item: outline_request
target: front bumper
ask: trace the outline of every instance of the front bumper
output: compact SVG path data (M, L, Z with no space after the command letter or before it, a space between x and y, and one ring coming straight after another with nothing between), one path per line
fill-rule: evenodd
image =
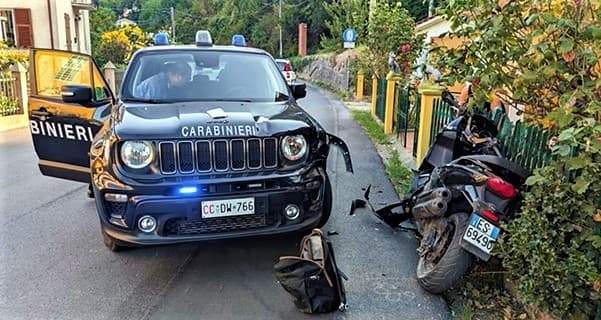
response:
M122 188L116 190L94 186L95 199L102 229L109 236L125 244L144 245L161 244L279 234L310 229L318 224L323 214L326 174L323 168L316 167L301 174L272 175L261 178L254 177L246 181L210 183L198 184L200 193L190 196L177 195L175 191L182 183L170 185L134 187L124 192ZM240 198L255 197L255 214L222 218L201 219L201 201ZM141 232L137 226L138 219L145 215L152 215L157 221L157 229L151 233ZM289 204L294 204L300 207L301 213L297 219L290 221L284 216L284 207ZM125 193L129 196L127 202L121 203L106 201L104 195L108 193Z

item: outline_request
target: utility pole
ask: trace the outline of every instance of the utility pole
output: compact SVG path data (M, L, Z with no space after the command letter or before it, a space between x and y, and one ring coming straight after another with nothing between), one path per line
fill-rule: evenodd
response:
M175 12L174 7L170 7L171 28L172 37L172 41L175 42L176 37L175 30Z
M283 56L282 34L282 0L279 0L279 57L282 58Z

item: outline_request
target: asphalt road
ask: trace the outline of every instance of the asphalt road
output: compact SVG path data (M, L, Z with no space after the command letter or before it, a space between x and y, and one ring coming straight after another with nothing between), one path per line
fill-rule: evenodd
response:
M0 133L0 319L303 319L311 317L297 312L291 300L275 280L272 266L278 256L296 253L296 240L289 237L273 237L142 248L119 253L111 253L103 246L93 201L86 197L86 185L42 176L37 169L35 156L27 128ZM340 268L351 278L346 284L350 310L317 317L321 319L448 319L448 310L443 298L423 292L414 278L416 241L411 233L393 230L383 225L364 210L353 216L348 215L349 203L361 194L361 188L371 183L383 190L377 196L380 202L393 201L397 198L373 146L345 108L335 97L315 88L309 88L308 96L299 102L329 131L341 137L349 144L356 172L352 175L345 172L342 158L334 149L330 155L328 168L334 191L333 215L324 229L338 232L332 238Z

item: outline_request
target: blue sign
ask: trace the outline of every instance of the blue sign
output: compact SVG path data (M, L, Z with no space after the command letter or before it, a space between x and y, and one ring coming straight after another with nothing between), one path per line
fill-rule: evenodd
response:
M357 38L357 32L352 28L347 28L342 34L343 41L346 42L355 42Z

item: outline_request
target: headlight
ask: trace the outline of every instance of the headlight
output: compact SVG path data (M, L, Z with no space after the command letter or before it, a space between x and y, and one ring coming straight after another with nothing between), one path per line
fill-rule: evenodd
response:
M126 141L121 147L121 158L125 165L133 169L140 169L148 166L154 159L154 150L153 146L150 142L146 141Z
M306 154L307 150L307 143L305 139L302 135L298 135L294 136L285 136L281 142L281 146L282 152L285 158L291 161L295 161L302 158Z

